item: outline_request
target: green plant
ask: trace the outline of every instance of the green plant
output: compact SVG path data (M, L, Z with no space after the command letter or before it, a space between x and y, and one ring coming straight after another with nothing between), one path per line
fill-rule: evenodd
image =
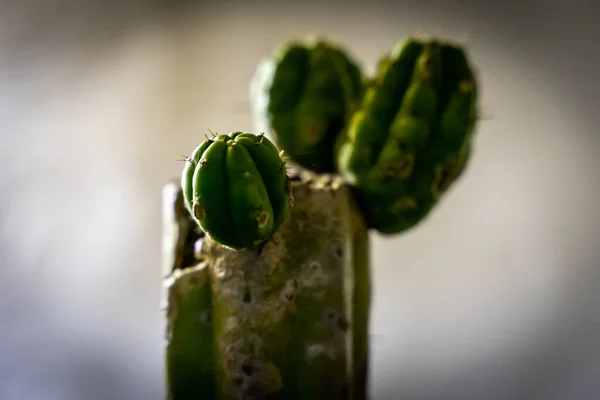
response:
M251 85L256 121L274 134L276 144L286 151L292 168L290 176L277 147L262 135L237 132L208 139L198 146L187 160L180 181L164 187L164 259L168 342L166 352L167 391L170 400L205 399L312 399L362 400L368 398L369 332L370 301L369 228L388 234L406 231L424 219L466 166L471 150L471 138L476 118L477 84L463 48L436 40L409 40L381 59L375 77L364 80L356 63L340 49L322 40L288 43L261 64Z
M337 159L339 173L355 186L370 226L383 233L392 234L404 231L414 226L424 218L463 171L470 153L470 141L476 119L476 83L465 53L460 47L436 41L410 40L380 62L376 78L367 90L361 109L354 114L348 128L340 138L340 146Z
M362 74L358 65L342 48L322 39L312 39L303 42L297 41L286 44L275 50L273 54L262 61L253 82L254 99L260 108L258 118L263 121L259 129L265 132L273 132L276 144L294 161L301 166L320 173L335 171L334 146L339 133L347 123L350 116L359 107L364 89Z
M204 232L219 243L237 249L261 244L270 238L279 227L289 212L292 200L288 176L285 171L285 164L275 146L265 136L233 131L231 135L220 135L202 142L187 159L182 175L181 182L186 206Z

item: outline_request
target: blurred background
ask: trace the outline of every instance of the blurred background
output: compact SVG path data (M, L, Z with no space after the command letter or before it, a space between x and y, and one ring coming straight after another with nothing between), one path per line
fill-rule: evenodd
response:
M379 56L411 34L435 35L464 42L480 76L484 119L478 126L474 153L467 171L427 220L408 233L392 237L372 237L375 298L373 304L371 390L374 399L443 400L596 400L600 398L600 220L597 205L600 194L600 104L598 7L588 0L453 1L281 2L222 1L213 3L173 1L3 0L0 9L0 400L142 400L163 398L163 323L160 311L161 186L180 173L183 164L176 161L196 146L208 131L253 130L247 87L258 61L282 41L317 33L342 43L370 72Z

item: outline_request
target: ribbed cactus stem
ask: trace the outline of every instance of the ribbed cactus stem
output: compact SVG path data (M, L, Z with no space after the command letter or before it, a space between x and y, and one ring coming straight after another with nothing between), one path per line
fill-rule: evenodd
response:
M368 238L366 225L353 200L349 188L339 177L331 175L315 175L303 170L292 173L292 188L294 203L290 215L270 240L258 247L236 250L221 245L206 237L202 238L188 228L170 229L166 234L179 232L180 238L166 240L176 254L164 260L185 260L184 253L193 253L194 239L196 243L196 259L187 259L188 266L173 261L166 266L172 270L166 280L170 334L167 346L167 388L172 400L205 398L222 399L365 399L367 394L368 334L370 294ZM185 218L178 218L177 212L184 212L186 208L177 206L181 193L177 199L165 199L165 209L173 209L173 220L178 222L166 226L188 225ZM207 362L212 367L211 373L206 374Z
M339 45L323 38L314 37L308 40L288 42L280 46L269 56L264 58L259 64L250 84L250 97L256 130L265 132L271 135L280 149L284 150L290 161L313 171L321 173L335 173L335 145L337 138L352 114L360 105L364 90L363 85L363 77L359 64Z
M357 196L370 227L384 234L396 234L412 228L425 219L454 182L459 178L468 161L477 113L477 85L475 73L467 56L466 49L444 41L411 39L399 45L380 61L375 79L368 86L360 110L354 113L347 127L338 140L337 159L338 172L356 188Z
M212 343L213 339L211 291L208 270L205 264L196 262L193 243L203 236L197 231L195 222L191 220L184 204L183 194L177 181L165 186L163 190L163 245L164 293L163 298L166 315L166 337L167 341L165 359L168 393L167 400L186 399L215 398L215 390Z

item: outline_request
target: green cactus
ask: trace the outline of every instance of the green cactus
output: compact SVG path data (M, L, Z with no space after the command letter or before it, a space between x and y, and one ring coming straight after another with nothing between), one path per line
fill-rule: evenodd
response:
M202 229L215 241L235 249L259 245L269 239L288 215L292 200L289 180L282 160L276 147L265 136L239 132L235 132L229 135L220 135L213 139L208 139L199 145L186 161L181 180L186 206Z
M410 40L380 60L375 78L363 83L359 66L340 49L320 39L312 42L287 44L260 66L251 85L256 121L273 134L277 143L297 165L289 176L277 147L264 136L238 132L209 139L198 146L187 160L180 182L168 184L164 191L164 255L167 340L166 349L167 400L308 399L364 400L368 398L370 283L368 228L387 234L403 232L421 222L465 168L470 155L471 138L476 118L477 82L462 47L435 40Z
M221 399L358 400L367 398L368 339L370 288L367 226L351 195L350 189L339 177L327 175L318 176L303 170L293 172L291 187L296 200L288 218L264 246L240 250L229 249L194 229L195 223L184 205L184 195L178 183L168 184L164 190L164 257L167 334L166 355L167 399L172 400Z
M476 80L463 49L454 45L433 40L427 41L411 40L381 60L376 77L365 94L361 109L354 114L346 132L339 137L337 160L340 174L354 186L370 226L385 234L402 232L414 226L425 217L452 183L462 174L470 153L470 141L476 118Z
M251 94L257 125L257 130L272 133L278 147L284 150L287 156L294 162L313 171L330 173L335 171L334 146L337 137L347 123L350 116L359 106L364 91L361 71L357 64L343 49L321 39L315 39L304 42L291 42L277 49L272 56L261 62L253 78Z

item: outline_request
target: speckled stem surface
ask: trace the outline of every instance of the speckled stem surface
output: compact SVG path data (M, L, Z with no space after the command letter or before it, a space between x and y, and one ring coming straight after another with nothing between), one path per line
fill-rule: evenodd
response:
M299 169L291 172L294 206L289 216L275 235L262 246L243 250L229 249L196 232L183 204L177 181L166 185L164 191L164 254L167 339L166 352L167 397L174 400L197 399L367 399L368 337L370 298L369 245L366 224L352 198L349 187L336 175L318 175Z

